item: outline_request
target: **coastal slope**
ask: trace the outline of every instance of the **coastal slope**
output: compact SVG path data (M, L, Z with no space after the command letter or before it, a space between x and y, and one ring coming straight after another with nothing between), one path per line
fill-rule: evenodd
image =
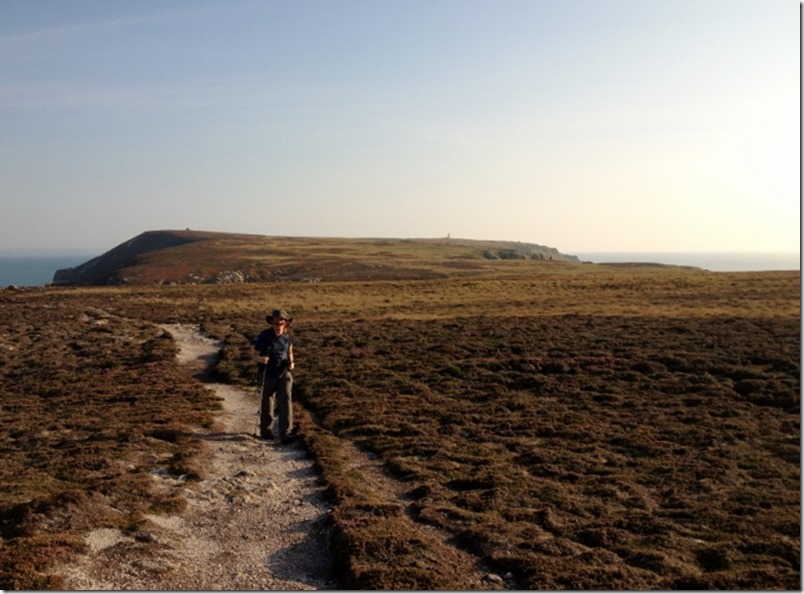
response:
M437 239L363 239L284 237L185 230L162 230L145 232L76 267L57 270L51 284L92 286L263 282L277 280L311 281L328 280L408 280L446 277L465 271L499 270L518 262L542 263L549 262L580 263L577 257L561 253L557 249L532 243L443 238Z

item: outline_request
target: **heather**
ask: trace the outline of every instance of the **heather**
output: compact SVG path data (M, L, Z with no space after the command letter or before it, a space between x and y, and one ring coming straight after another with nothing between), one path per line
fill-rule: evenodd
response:
M280 305L292 312L297 343L297 396L303 443L317 463L333 501L331 521L342 586L353 588L460 588L460 578L441 566L434 530L521 589L796 589L800 587L800 281L798 273L717 273L670 267L597 266L539 262L503 262L469 271L451 264L427 278L131 287L59 288L1 293L0 373L2 377L2 459L0 575L5 588L59 586L45 571L51 560L81 549L81 533L92 526L136 526L144 513L170 513L181 508L181 490L154 492L150 474L161 470L189 478L204 472L192 429L209 424L218 404L195 379L183 376L175 364L175 346L159 323L193 323L225 342L213 372L218 379L253 388L254 370L247 352L269 309ZM368 479L347 463L354 447L381 460L399 495L392 500L379 497Z

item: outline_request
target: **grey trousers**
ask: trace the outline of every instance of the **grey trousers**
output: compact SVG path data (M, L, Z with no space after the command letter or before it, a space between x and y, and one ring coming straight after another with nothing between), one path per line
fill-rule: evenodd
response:
M286 371L278 378L265 378L262 389L260 416L260 430L262 434L272 430L274 419L278 418L278 430L280 437L288 436L293 429L292 389L293 379L290 372Z

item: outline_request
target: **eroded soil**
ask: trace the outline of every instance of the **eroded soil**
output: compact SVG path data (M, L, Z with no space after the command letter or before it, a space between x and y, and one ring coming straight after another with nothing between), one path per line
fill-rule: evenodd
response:
M334 588L328 543L327 504L311 461L297 444L268 443L255 437L257 394L222 384L207 384L223 401L223 410L210 431L195 436L204 442L202 475L196 483L158 471L153 478L163 490L181 489L187 503L182 513L151 515L134 533L112 528L97 529L86 535L88 552L67 565L54 568L54 572L66 576L66 589L87 590L294 590ZM200 334L197 327L176 325L165 327L179 343L179 361L192 373L197 373L217 355L217 344Z

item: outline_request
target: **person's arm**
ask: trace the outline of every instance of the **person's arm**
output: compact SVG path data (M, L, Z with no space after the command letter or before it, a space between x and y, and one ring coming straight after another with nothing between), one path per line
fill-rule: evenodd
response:
M255 349L251 352L253 352L253 358L257 363L262 364L268 364L269 360L269 356L262 356L260 350L256 349Z
M294 359L293 349L293 345L290 345L288 349L288 369L293 370L295 366Z
M264 347L266 339L265 332L262 332L258 337L253 348L252 357L257 363L262 364L267 364L270 358L261 354Z

